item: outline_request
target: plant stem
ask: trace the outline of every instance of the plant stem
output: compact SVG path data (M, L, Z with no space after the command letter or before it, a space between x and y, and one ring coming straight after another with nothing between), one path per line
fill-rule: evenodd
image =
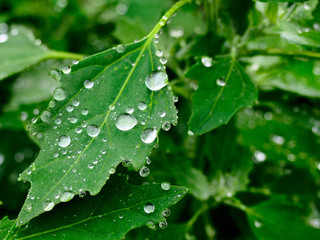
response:
M68 52L58 51L50 51L47 55L44 60L49 59L53 59L51 58L58 59L73 59L80 60L84 58L84 55L82 54Z
M198 209L196 213L193 216L187 223L186 229L187 233L191 227L192 227L199 217L200 215L208 210L208 205L205 203L203 203L202 207Z
M260 55L279 56L283 56L296 57L294 58L301 57L315 59L320 59L320 53L316 52L308 51L285 51L281 49L268 49L266 50L261 50L253 51L243 55L244 56L253 56Z
M155 35L167 22L172 15L182 7L186 4L192 2L192 0L181 0L177 2L163 15L163 16L160 20L148 35L147 37L148 39L152 39Z

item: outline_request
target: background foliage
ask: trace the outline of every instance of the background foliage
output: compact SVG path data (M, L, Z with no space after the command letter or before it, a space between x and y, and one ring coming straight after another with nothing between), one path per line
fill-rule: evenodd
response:
M178 2L171 0L1 0L0 5L0 217L0 239L123 239L223 239L320 239L320 234L320 34L320 4L318 0L302 1L203 0ZM154 71L166 72L170 80L169 85L165 80L160 90L145 87L145 79ZM117 124L121 115L132 125L130 131L119 131ZM170 8L178 11L168 19L162 15ZM71 141L61 142L61 136L67 136ZM143 132L148 134L148 138L142 137Z

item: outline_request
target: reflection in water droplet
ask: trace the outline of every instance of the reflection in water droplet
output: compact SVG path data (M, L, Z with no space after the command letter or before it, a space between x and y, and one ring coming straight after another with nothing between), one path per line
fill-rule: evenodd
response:
M151 203L147 203L144 207L144 211L148 214L153 213L155 209L155 206Z
M137 119L133 116L129 114L121 114L118 118L115 124L118 129L122 131L127 131L131 129L135 126L137 125Z
M157 135L157 130L152 128L150 128L143 130L143 132L141 134L141 139L144 143L149 144L151 143L156 139Z
M148 167L143 166L139 171L140 176L143 177L147 177L150 173L150 171Z
M148 88L153 91L157 91L160 90L168 84L168 75L163 71L157 71L159 72L154 72L147 76L145 80L145 83Z
M98 136L100 132L100 128L98 126L94 125L89 125L87 129L87 132L90 137L94 137Z
M165 217L169 217L171 213L170 209L166 208L168 209L163 210L162 212L162 216Z
M159 227L162 229L166 228L168 225L167 221L164 221L159 223Z
M71 142L71 140L69 136L64 135L60 137L58 141L59 146L64 148L65 147L69 146L69 145Z

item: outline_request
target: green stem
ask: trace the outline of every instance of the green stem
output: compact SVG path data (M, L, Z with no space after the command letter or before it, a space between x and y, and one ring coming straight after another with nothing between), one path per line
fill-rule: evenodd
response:
M163 15L163 16L160 20L148 35L147 37L148 39L152 39L155 35L167 22L172 15L182 7L186 4L192 2L192 0L181 0L177 2Z
M84 55L82 54L73 53L69 52L57 51L50 51L45 58L45 60L48 59L71 59L80 60L84 58Z
M197 210L197 211L189 221L187 222L186 229L187 233L190 230L201 214L207 211L208 209L208 205L205 203L204 203L201 208Z
M254 56L259 55L278 56L297 57L301 57L315 59L320 59L320 53L316 52L308 51L285 51L281 49L269 49L265 50L259 50L250 52L247 54L242 55L245 56Z

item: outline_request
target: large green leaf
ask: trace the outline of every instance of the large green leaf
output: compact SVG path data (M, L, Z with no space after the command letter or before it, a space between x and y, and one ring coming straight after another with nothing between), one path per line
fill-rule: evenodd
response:
M19 72L45 59L49 56L50 51L42 46L34 40L34 36L29 31L22 27L15 26L11 28L10 32L2 34L1 37L0 50L1 54L0 59L0 80Z
M304 222L302 218L301 213L303 213L302 209L293 204L288 202L282 198L277 197L261 203L251 208L249 208L246 210L251 228L258 239L275 239L280 240L293 239L297 240L310 239L320 239L320 229L316 229L308 225Z
M198 63L192 67L186 75L187 77L197 79L199 82L199 87L193 96L193 112L189 124L189 129L196 134L203 134L223 124L226 124L238 109L246 106L250 106L257 97L257 91L253 83L240 65L236 60L232 60L228 58L222 58L216 63L211 66L210 60L202 58L202 59L209 68L200 63Z
M173 205L181 199L187 192L186 188L173 186L168 190L163 190L159 184L150 184L142 186L134 186L126 183L123 178L116 178L116 180L109 182L99 195L82 199L77 199L71 204L67 204L59 206L55 210L30 221L27 228L23 228L18 229L13 226L11 232L8 228L15 225L15 221L11 221L5 218L0 222L4 226L0 233L1 239L50 239L54 238L61 239L89 239L110 240L123 239L125 234L132 229L165 221L165 219L162 215L163 210ZM146 204L149 208L147 213L145 209Z
M307 0L256 0L254 1L267 2L271 2L275 3L280 2L300 2L309 1Z
M156 70L163 67L155 53L156 49L150 37L141 41L125 46L121 46L89 57L72 66L70 73L61 76L61 86L55 91L54 98L34 127L38 133L43 133L43 145L38 157L34 163L21 176L22 180L31 182L31 188L25 203L19 215L19 224L25 223L34 217L44 212L43 204L48 201L52 201L55 205L64 200L64 192L70 192L70 197L83 191L88 191L93 195L97 194L118 165L124 160L130 160L134 169L138 170L145 164L146 158L156 144L156 136L163 123L176 123L177 119L172 92L166 87L153 92L145 85L145 79L150 80L149 87L154 90L156 86L163 87L167 80L165 72ZM165 81L163 85L153 85L153 80ZM27 210L31 204L33 210ZM159 75L155 76L154 71Z

